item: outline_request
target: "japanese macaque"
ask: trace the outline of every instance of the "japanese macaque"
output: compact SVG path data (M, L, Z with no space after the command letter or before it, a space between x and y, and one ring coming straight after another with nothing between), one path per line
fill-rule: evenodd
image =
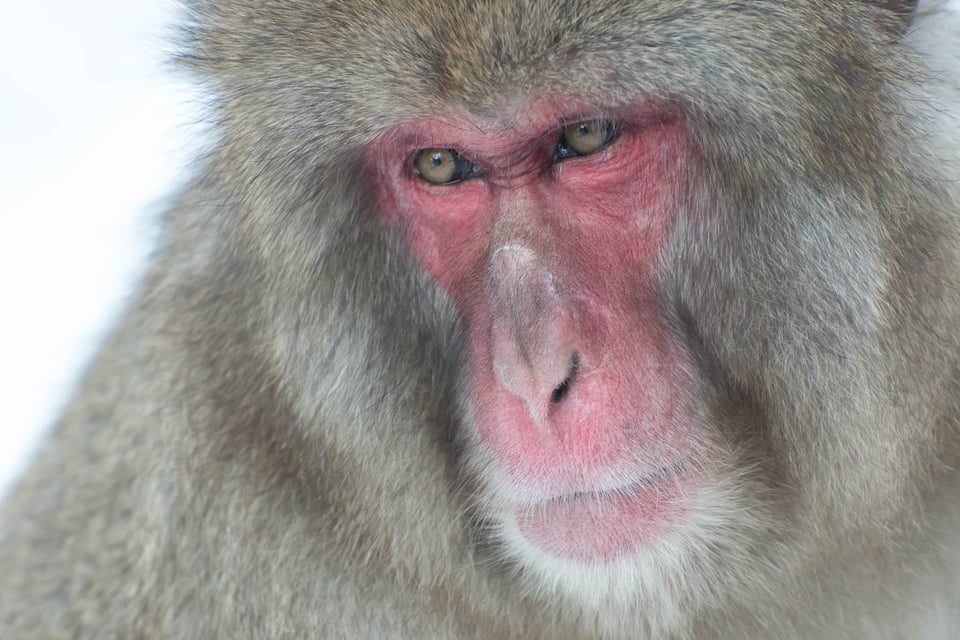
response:
M960 628L960 204L959 95L923 37L939 24L944 7L861 0L482 0L197 0L187 3L180 61L208 90L216 140L166 218L163 241L135 300L91 367L53 434L0 510L0 632L1 638L697 638L954 638Z

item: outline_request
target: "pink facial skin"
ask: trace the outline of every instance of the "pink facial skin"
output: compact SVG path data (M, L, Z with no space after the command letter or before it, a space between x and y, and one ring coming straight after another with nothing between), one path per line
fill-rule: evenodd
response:
M557 103L522 109L523 120L504 125L468 119L407 123L381 138L368 157L380 176L380 199L387 214L401 221L415 253L454 300L467 330L472 402L480 438L500 463L506 495L522 535L549 554L576 561L603 562L637 550L668 523L682 516L676 475L688 452L684 445L688 429L678 389L678 361L664 326L652 270L676 215L691 153L681 119L651 107L629 114L577 108ZM620 135L596 153L556 161L555 152L564 124L603 118L620 124ZM448 185L431 185L413 171L415 152L429 148L453 149L478 166L483 175Z

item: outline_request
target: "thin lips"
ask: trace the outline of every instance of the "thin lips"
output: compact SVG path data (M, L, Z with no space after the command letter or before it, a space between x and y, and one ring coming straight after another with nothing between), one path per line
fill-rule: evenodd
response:
M561 493L551 496L531 498L522 502L517 506L535 507L550 504L557 504L585 500L603 501L631 495L653 488L664 481L679 474L683 469L683 465L678 463L673 465L665 466L653 473L636 480L608 488L587 489Z

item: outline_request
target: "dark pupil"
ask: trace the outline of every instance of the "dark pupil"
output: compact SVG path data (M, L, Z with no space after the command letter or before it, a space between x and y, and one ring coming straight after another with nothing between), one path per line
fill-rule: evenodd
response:
M438 167L443 164L443 156L439 153L434 153L431 158L431 162L433 166Z
M578 135L582 136L586 135L590 132L590 128L588 124L584 123L583 123L579 125L578 130Z

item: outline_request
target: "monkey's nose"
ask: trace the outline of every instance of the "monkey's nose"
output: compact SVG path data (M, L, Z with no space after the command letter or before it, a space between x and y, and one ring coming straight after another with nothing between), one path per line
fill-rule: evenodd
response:
M522 400L530 417L540 430L546 429L551 412L568 398L582 362L578 348L580 339L575 307L561 295L554 275L533 250L516 242L498 248L491 258L489 278L493 319L492 336L492 358L495 377L502 387Z
M538 429L542 431L551 431L548 424L552 412L568 400L575 387L581 364L581 356L571 343L572 333L561 318L552 325L561 325L546 328L545 334L536 335L536 339L525 333L516 331L508 325L495 325L493 333L493 367L495 376L501 387L522 401L527 413Z
M554 431L550 426L551 414L561 405L568 401L577 381L580 365L579 353L567 351L565 355L543 353L525 354L516 349L517 342L500 338L494 345L494 374L502 388L515 396L522 402L529 417L539 430L545 432Z

